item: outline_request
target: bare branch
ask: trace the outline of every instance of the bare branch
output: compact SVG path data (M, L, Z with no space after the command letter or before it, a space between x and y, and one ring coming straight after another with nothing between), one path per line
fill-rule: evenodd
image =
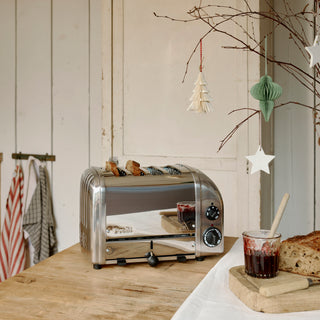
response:
M245 107L244 108L240 108L232 110L227 114L229 115L235 112L242 111L253 111L253 113L248 116L238 123L220 142L221 142L218 150L218 153L223 147L232 137L241 126L251 118L255 116L256 115L261 113L261 111L253 108ZM290 101L274 106L274 110L287 105L292 104L307 108L313 110L313 112L317 111L320 112L320 108L316 108L320 105L320 103L315 107L310 106L299 102L293 101ZM316 121L315 119L315 123L317 124Z

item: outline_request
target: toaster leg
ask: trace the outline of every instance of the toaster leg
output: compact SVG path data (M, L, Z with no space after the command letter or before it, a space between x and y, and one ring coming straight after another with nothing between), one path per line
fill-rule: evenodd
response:
M202 256L194 258L197 260L195 261L204 261L205 257Z
M97 270L101 269L102 267L102 265L100 264L93 264L93 268Z

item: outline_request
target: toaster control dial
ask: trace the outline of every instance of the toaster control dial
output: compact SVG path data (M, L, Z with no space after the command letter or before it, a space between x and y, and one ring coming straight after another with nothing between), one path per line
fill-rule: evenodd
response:
M220 244L222 239L222 235L219 229L212 227L209 228L204 231L203 236L203 240L205 244L209 247L214 247Z
M217 220L219 217L220 216L220 212L218 208L211 203L211 205L206 209L206 213L205 213L207 218L210 220Z

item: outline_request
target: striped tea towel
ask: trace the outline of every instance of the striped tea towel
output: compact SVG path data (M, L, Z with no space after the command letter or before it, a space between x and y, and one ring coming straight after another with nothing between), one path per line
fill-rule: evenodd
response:
M20 165L17 165L11 185L6 205L6 210L3 227L1 235L0 254L0 283L10 277L15 275L24 270L25 264L25 250L23 233L21 225L22 223L22 203L24 182L22 169Z

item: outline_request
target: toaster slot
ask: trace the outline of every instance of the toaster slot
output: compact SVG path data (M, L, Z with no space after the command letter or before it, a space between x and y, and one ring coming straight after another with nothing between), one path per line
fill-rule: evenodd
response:
M130 171L122 167L118 167L117 165L116 169L115 167L113 172L112 170L113 175L116 176L123 176L132 175Z
M151 175L163 175L164 173L160 168L152 166L150 166L146 168Z
M140 171L141 170L143 174L140 174L145 176L146 175L151 175L151 174L148 169L147 171L147 168L141 167L140 167Z
M129 174L130 173L126 170L122 168L118 167L117 166L118 173L119 171L119 176L125 176Z
M181 175L181 171L178 169L176 167L167 165L168 166L163 167L163 169L167 171L170 175Z

